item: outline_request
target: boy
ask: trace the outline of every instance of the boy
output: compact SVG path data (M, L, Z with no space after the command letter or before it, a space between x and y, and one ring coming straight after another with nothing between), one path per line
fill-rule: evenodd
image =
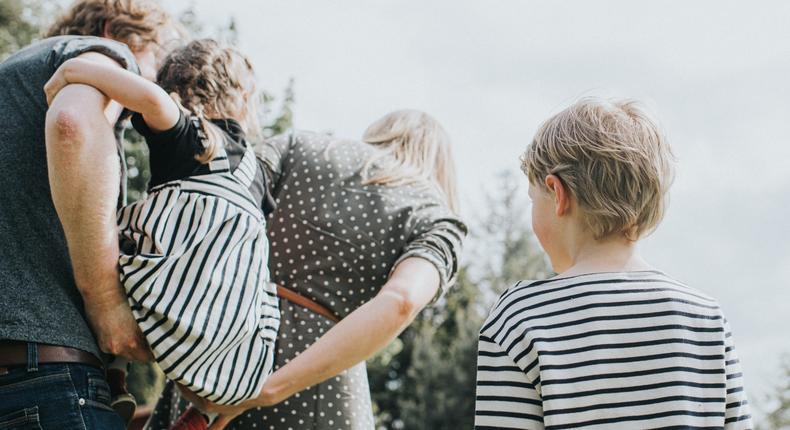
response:
M544 122L522 159L522 167L529 179L533 229L558 275L545 281L518 283L502 295L480 332L476 414L476 428L560 429L573 428L619 429L672 428L752 428L740 368L726 319L716 301L652 268L637 255L636 242L654 229L664 214L666 194L671 181L671 152L656 124L632 101L608 102L590 98L582 100Z

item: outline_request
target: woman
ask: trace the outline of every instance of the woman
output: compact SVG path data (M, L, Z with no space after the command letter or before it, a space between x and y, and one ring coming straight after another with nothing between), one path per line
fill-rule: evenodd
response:
M458 265L458 255L467 228L454 213L457 207L454 172L448 136L436 120L424 113L410 110L390 113L368 127L362 142L335 139L330 136L302 132L279 136L259 146L257 150L276 208L269 218L271 280L280 285L281 325L276 354L276 371L268 380L259 399L243 406L275 405L244 411L226 427L232 429L374 429L374 424L364 361L392 341L427 304L441 296L453 283ZM170 386L158 406L151 423L152 429L165 427L177 417L185 404ZM242 409L223 409L222 413L238 414Z

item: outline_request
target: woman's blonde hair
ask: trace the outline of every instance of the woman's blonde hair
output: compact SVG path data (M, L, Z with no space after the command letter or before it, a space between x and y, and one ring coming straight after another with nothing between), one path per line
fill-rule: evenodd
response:
M105 32L114 39L124 43L133 51L142 50L147 44L159 42L159 33L162 29L171 24L170 18L158 2L151 0L78 0L45 32L45 37L64 35L104 36Z
M204 143L205 151L196 158L203 163L210 162L224 142L223 135L220 129L207 119L232 118L238 120L247 133L256 134L259 130L256 107L254 76L254 69L249 59L234 48L221 46L216 41L209 39L199 39L173 51L167 57L157 75L157 82L166 91L186 110L198 118L206 135Z
M363 136L363 141L382 149L381 153L370 158L362 169L366 184L390 184L405 183L420 179L426 179L436 184L443 191L449 207L457 213L458 207L455 171L449 136L439 122L426 113L415 110L400 110L389 113L368 127Z
M653 230L663 218L667 202L666 195L672 180L672 152L660 128L634 100L609 101L592 98L584 98L543 123L522 158L522 168L533 185L545 187L544 179L549 175L556 175L579 204L584 221L597 240L614 235L622 235L630 240L636 240Z

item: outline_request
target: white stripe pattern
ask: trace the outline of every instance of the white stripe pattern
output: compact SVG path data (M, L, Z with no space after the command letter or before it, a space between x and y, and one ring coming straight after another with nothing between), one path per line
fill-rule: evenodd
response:
M258 395L263 383L273 368L274 344L279 326L279 307L274 287L269 282L268 263L268 243L263 215L248 191L257 167L253 153L249 148L232 175L227 158L221 153L209 166L211 173L166 183L151 190L147 198L121 209L118 216L122 240L132 240L136 245L136 252L120 257L121 281L126 290L134 314L159 364L168 378L186 386L202 397L220 404L235 404Z
M746 429L752 426L740 368L729 328L716 301L658 272L638 272L593 274L528 283L520 283L503 294L481 330L478 357L478 375L475 425L477 429L509 428L520 429L608 429L689 428Z

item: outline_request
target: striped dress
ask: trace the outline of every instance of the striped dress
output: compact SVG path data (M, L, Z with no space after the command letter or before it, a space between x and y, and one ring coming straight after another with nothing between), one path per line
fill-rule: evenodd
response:
M276 295L270 283L267 266L268 248L265 219L249 190L256 175L257 164L254 153L248 146L237 168L231 172L227 155L223 149L209 165L207 173L164 183L151 189L147 198L123 208L118 216L122 242L135 245L120 256L121 280L126 290L133 313L151 348L156 360L168 378L189 388L200 396L219 404L235 404L258 395L263 383L273 368L274 345L279 325L279 310Z
M520 429L670 429L693 428L718 429L752 429L740 366L729 327L716 301L658 272L637 272L592 274L517 284L502 295L480 332L475 429L509 428Z

